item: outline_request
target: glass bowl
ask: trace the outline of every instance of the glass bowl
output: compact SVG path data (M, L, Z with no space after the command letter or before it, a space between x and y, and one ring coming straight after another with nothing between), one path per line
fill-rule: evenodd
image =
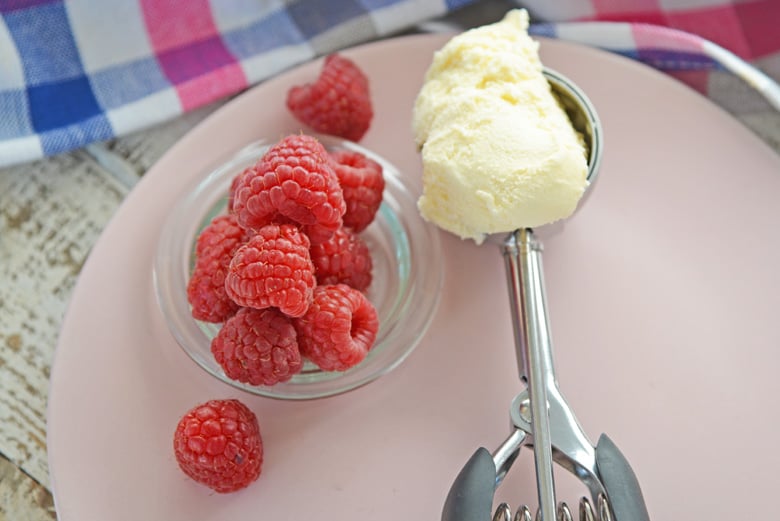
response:
M289 381L270 386L256 386L239 382L227 377L211 353L210 342L222 325L198 321L193 318L186 294L187 282L193 266L195 241L200 232L215 216L226 212L228 190L234 176L256 162L274 142L263 140L248 145L223 164L198 178L198 183L174 207L162 229L153 269L157 299L172 335L190 357L211 375L235 387L254 394L281 399L311 399L339 394L366 384L394 369L413 351L429 326L438 304L443 275L442 253L437 230L418 215L415 197L406 186L398 170L384 158L354 143L326 136L315 135L328 150L343 148L359 151L382 165L386 184L382 203L373 223L360 234L371 251L373 263L373 281L366 294L377 309L380 325L374 346L361 363L343 372L325 372L306 360L302 371Z

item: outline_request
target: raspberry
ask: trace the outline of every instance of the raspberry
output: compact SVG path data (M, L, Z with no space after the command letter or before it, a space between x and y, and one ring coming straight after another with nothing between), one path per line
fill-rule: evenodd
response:
M226 294L240 306L261 309L277 306L286 315L298 317L304 314L309 306L315 284L314 269L309 252L310 244L309 239L294 226L288 224L278 225L272 224L263 227L245 244L236 251L230 264L225 281Z
M302 362L298 346L296 332L289 318L276 309L272 308L261 310L242 308L226 322L211 342L211 351L227 376L235 380L253 385L271 385L288 380L301 370Z
M176 459L183 472L196 481L220 493L232 492L244 488L257 479L260 475L263 458L263 446L257 419L254 413L238 400L212 400L197 406L185 414L179 422L174 434L174 450Z
M237 311L238 307L226 294L224 283L229 264L235 251L248 239L248 234L237 222L234 215L223 215L215 218L200 234L196 242L196 262L187 287L187 297L192 309L192 316L198 320L218 323L223 322Z
M342 228L333 235L329 241L311 247L310 253L315 269L316 282L322 285L344 283L360 291L365 291L369 286L372 280L372 258L368 247L362 239L348 229Z
M375 161L356 151L344 150L339 150L331 152L331 157L334 163L334 169L342 189L346 205L346 212L343 217L344 226L350 227L356 232L362 231L373 221L377 211L381 205L385 183L382 166Z
M255 230L271 223L283 224L293 222L301 225L303 230L314 243L326 240L342 225L342 217L346 208L342 192L332 168L332 162L325 148L314 137L303 135L290 135L268 150L255 166L247 170L240 178L235 188L233 207L238 216L238 222L244 227Z
M343 371L361 362L373 345L379 325L376 310L369 300L359 291L343 284L336 285L322 285L315 288L313 302L304 316L294 321L301 353L322 369L328 371Z
M298 120L318 132L341 137L354 141L359 141L369 128L373 115L368 78L354 62L337 54L331 54L326 58L320 75L315 82L291 88L287 95L287 107Z

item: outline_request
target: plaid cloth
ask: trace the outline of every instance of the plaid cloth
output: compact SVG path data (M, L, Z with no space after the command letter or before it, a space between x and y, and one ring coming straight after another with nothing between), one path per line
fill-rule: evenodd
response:
M780 112L780 87L776 80L725 48L694 34L653 24L618 22L579 22L581 23L537 24L528 29L531 34L569 40L584 44L592 45L636 59L679 78L706 95L709 70L726 70L740 77L762 95L771 106Z
M332 51L402 30L475 2L472 0L159 0L0 0L0 167L80 148L87 144L127 134L236 93L291 66ZM599 46L671 71L725 68L741 75L770 99L780 99L771 80L744 61L780 51L780 0L638 0L563 0L556 2L524 1L535 20L549 20L556 23L533 25L533 33ZM585 20L577 23L558 23L565 20Z

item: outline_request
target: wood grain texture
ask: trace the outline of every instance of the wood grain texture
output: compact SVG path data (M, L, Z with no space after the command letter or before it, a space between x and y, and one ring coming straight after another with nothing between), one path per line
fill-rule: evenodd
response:
M3 283L0 287L0 451L26 473L47 488L48 472L46 456L46 409L50 368L60 324L73 286L90 249L125 195L124 189L83 153L76 153L0 171L0 263Z
M54 519L54 509L50 492L46 447L46 411L51 367L60 326L72 290L89 252L131 187L133 175L137 180L172 144L221 104L215 104L168 123L109 143L92 145L86 150L0 170L0 521Z
M52 496L48 490L24 473L12 462L0 455L0 521L50 521L56 519L55 511Z

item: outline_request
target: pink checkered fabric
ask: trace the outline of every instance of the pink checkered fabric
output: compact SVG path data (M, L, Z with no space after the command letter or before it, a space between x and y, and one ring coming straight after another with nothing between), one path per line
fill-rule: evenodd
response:
M780 69L776 65L763 72L750 62L778 63L775 58L780 58L780 0L558 0L554 3L543 0L520 1L537 20L546 20L548 24L538 24L532 28L534 33L599 47L636 59L674 76L705 95L710 95L711 76L715 72L725 70L737 75L764 97L771 107L780 111Z
M237 0L0 0L0 166L56 154L133 132L236 93L291 66L350 45L385 36L454 11L477 0L269 0L248 2ZM715 69L728 70L744 78L770 100L780 97L773 79L750 66L748 61L780 54L780 0L533 0L516 2L531 12L534 33L601 47L642 61L684 79L706 93L706 75Z
M727 49L746 61L760 58L780 51L780 2L776 0L559 0L552 2L545 0L518 1L526 6L535 18L549 22L592 21L613 21L647 24L666 27L693 34ZM640 41L636 43L641 47L654 42Z

